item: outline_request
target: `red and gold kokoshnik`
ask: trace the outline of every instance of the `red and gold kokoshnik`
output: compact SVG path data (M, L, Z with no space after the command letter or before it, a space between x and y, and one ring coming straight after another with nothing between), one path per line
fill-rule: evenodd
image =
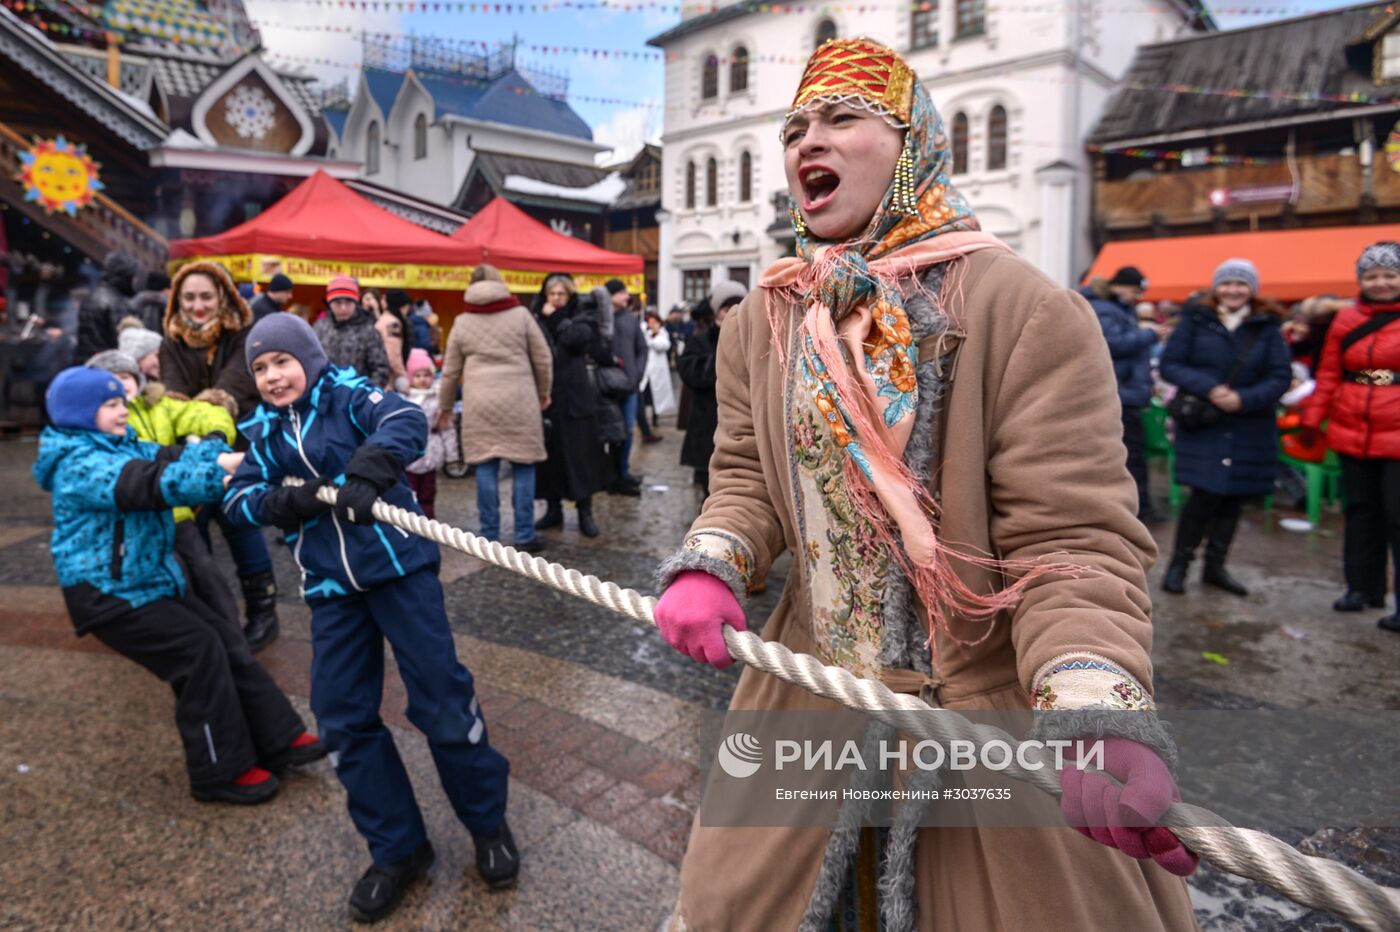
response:
M822 44L810 58L788 116L816 100L858 98L887 111L901 122L910 122L915 74L895 51L867 39L833 39Z

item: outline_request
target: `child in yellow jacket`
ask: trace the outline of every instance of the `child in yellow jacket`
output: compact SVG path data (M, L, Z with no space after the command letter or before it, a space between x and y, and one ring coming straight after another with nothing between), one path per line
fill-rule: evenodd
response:
M232 414L222 406L206 402L185 400L168 395L160 382L149 380L134 357L116 349L95 354L85 365L114 374L126 390L129 425L140 440L167 446L186 442L191 438L199 439L217 437L232 446L237 435ZM236 597L215 562L209 544L198 531L192 509L180 505L172 510L176 525L175 554L185 566L192 596L240 628L241 622Z

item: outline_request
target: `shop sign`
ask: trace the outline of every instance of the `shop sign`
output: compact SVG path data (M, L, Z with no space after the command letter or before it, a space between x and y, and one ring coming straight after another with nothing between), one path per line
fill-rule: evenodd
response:
M347 275L357 280L361 287L400 288L407 290L435 290L464 292L471 282L474 266L449 266L403 263L373 263L348 260L329 260L259 254L243 254L220 256L183 258L169 262L172 272L181 265L196 261L211 261L221 263L237 282L263 282L278 273L285 274L297 285L325 285L336 276ZM642 273L619 275L611 273L574 273L572 277L581 292L603 285L610 278L620 278L632 293L641 293L645 287ZM518 270L502 268L500 272L509 289L514 292L534 294L541 288L548 273L542 271Z
M1209 198L1212 206L1217 207L1265 203L1294 200L1294 186L1290 183L1233 188L1218 188L1211 191Z

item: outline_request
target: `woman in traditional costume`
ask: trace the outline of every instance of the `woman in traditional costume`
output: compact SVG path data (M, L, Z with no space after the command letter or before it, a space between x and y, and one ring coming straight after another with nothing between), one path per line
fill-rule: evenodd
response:
M1105 736L1104 768L1124 786L1070 767L1062 771L1064 817L1077 828L918 827L918 806L903 807L890 829L871 830L841 819L834 828L693 826L671 928L707 930L860 929L1193 929L1193 912L1183 880L1197 862L1172 833L1153 824L1176 796L1173 747L1152 712L1149 603L1144 579L1155 545L1136 516L1137 490L1125 466L1114 376L1094 315L1078 295L1055 284L980 227L949 179L951 152L940 117L916 76L894 51L867 40L832 40L810 58L781 135L799 255L774 263L725 328L718 347L718 424L709 495L681 550L660 567L656 619L670 644L698 660L728 666L721 626L745 627L742 602L784 550L795 554L784 594L762 637L953 710L1052 711L1035 725L1040 739ZM833 710L836 705L752 668L741 675L731 710Z

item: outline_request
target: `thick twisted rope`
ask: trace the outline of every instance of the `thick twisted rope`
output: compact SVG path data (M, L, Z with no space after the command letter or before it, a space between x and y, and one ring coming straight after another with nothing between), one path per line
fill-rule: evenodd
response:
M1174 803L1159 822L1176 833L1191 850L1222 870L1266 885L1299 904L1332 913L1364 929L1382 931L1400 929L1400 890L1384 887L1348 867L1326 858L1308 856L1265 832L1236 827L1210 811L1184 803ZM723 635L732 657L855 711L866 713L909 734L946 744L954 740L970 740L980 745L997 739L1016 749L1019 742L997 727L973 723L954 711L933 708L915 696L895 693L878 681L857 677L842 668L826 665L810 655L795 654L783 645L725 625ZM654 624L655 599L393 505L378 500L372 508L376 519L643 623ZM1060 794L1059 777L1052 766L1021 767L1022 752L1017 752L1004 772L1057 798ZM1039 746L1024 748L1024 760L1032 766L1043 763ZM325 485L317 491L319 500L334 505L337 490ZM302 480L288 477L283 484L300 485Z

